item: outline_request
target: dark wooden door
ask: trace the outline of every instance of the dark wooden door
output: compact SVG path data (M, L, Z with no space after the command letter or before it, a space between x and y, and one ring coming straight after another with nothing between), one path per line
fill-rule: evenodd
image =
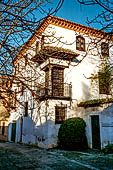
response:
M62 68L54 67L52 71L52 88L53 96L63 96L64 94L64 69Z
M16 130L16 122L13 122L12 125L12 130L11 141L15 142Z
M100 149L101 148L100 139L100 130L99 119L99 115L93 115L92 117L91 115L91 120L92 134L92 147L96 149Z

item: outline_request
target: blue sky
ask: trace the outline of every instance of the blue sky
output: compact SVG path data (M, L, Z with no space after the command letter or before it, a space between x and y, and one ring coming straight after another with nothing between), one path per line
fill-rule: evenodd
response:
M100 13L101 10L102 12L102 8L97 5L87 6L79 4L77 0L64 0L64 3L60 10L59 10L55 16L56 16L69 20L85 25L87 25L86 20L87 22L87 16L89 19L93 19L98 13ZM100 29L98 24L92 24L94 25L90 25L93 27ZM59 2L57 0L55 1Z

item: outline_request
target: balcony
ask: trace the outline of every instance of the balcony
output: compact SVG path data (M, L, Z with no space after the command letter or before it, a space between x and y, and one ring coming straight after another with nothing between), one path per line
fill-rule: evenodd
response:
M49 87L45 86L45 82L43 85L39 87L37 92L40 100L44 100L49 98L50 99L57 99L61 100L59 99L64 100L71 100L72 94L72 85L70 84L65 83L61 84L48 85L48 86Z

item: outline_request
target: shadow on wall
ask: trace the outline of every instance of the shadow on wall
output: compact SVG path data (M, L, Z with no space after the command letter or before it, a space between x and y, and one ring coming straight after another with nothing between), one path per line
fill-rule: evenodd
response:
M82 82L82 99L85 101L90 99L91 97L90 91L89 87L86 83Z
M4 120L8 118L9 118L10 115L6 108L0 103L0 120Z
M57 143L57 136L60 125L61 124L55 124L55 122L51 120L46 120L45 122L38 126L36 126L36 124L29 115L25 117L19 118L16 122L16 126L14 129L14 125L13 121L10 125L11 129L12 129L11 136L11 141L18 142L20 142L28 144L32 144L40 147L45 149L55 147Z
M8 141L8 122L9 121L4 120L0 121L0 141Z

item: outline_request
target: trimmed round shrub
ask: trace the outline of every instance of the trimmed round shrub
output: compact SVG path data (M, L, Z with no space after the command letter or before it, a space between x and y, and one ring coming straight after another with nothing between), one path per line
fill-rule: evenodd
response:
M84 120L81 118L77 117L75 118L71 118L67 120L65 120L63 124L60 126L58 136L59 143L59 147L62 149L73 150L79 150L86 149L88 147L87 143L87 139L85 134L85 130L86 124Z

